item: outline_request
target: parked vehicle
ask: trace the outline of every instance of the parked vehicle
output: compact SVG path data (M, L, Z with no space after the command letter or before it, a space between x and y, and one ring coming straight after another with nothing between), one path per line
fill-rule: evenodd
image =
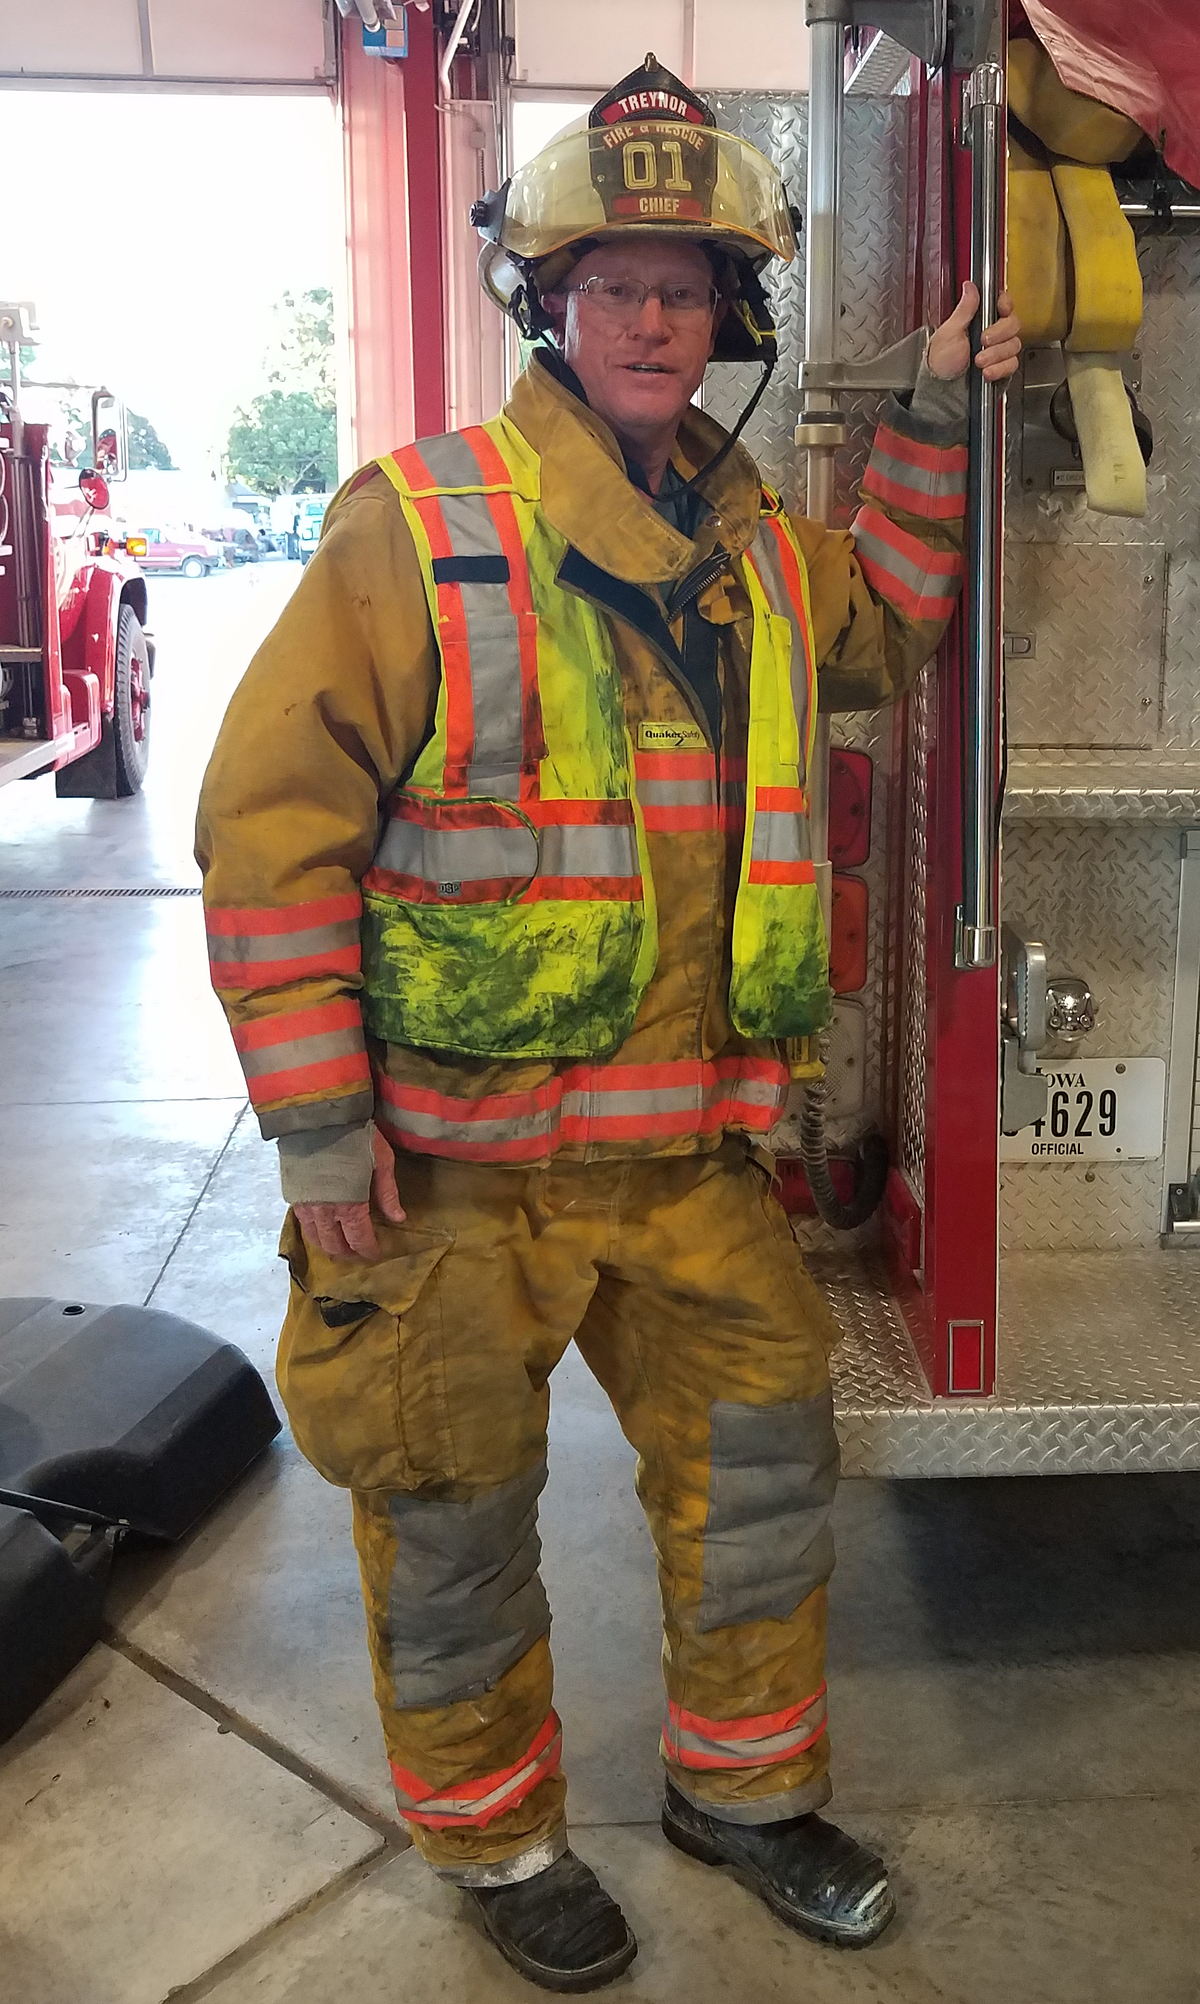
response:
M184 530L165 530L146 528L138 532L145 540L146 550L139 560L144 571L177 572L189 578L198 578L225 566L225 547L208 537L195 536Z
M59 795L111 799L134 794L141 788L149 757L150 683L154 668L154 643L146 629L148 589L135 559L147 551L144 537L115 527L110 518L109 484L125 480L127 469L125 410L106 388L92 395L92 467L50 467L48 425L24 422L20 407L21 350L36 340L34 309L24 302L0 305L0 351L11 388L0 389L0 770L0 783L53 769Z
M299 558L302 564L307 564L316 548L320 535L325 512L333 496L328 494L316 495L305 495L297 497L298 505L296 530Z
M262 551L256 530L248 526L242 527L228 525L202 529L201 534L207 539L222 546L224 561L229 566L258 562Z

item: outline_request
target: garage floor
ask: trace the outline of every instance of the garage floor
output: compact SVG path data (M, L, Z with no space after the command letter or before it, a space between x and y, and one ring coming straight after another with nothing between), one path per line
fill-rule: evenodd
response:
M659 1833L657 1600L648 1540L632 1493L631 1458L602 1397L576 1360L555 1381L552 1479L542 1516L577 1846L621 1898L642 1941L638 1961L610 1994L660 2004L802 1999L816 2004L1197 2004L1200 1989L1200 1476L844 1485L829 1668L839 1817L892 1860L901 1915L880 1944L857 1956L821 1950L791 1935L737 1886L668 1850ZM486 1946L462 1896L431 1879L397 1833L369 1683L346 1496L323 1485L284 1437L183 1548L118 1564L108 1636L0 1755L0 1996L9 2004L285 2004L497 2004L534 1995ZM92 891L154 886L162 896L0 899L0 1293L150 1302L192 1316L239 1343L268 1374L283 1300L274 1165L245 1112L239 1072L206 980L199 909L189 839L196 783L229 689L299 573L266 566L208 581L154 580L151 619L160 639L151 780L135 803L58 802L46 779L0 791L0 890Z

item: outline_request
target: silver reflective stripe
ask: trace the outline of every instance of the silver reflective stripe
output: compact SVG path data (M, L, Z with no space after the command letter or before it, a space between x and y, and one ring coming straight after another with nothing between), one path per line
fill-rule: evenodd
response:
M365 1048L363 1034L357 1025L245 1051L240 1054L242 1069L248 1079L269 1075L358 1053Z
M916 494L932 498L965 495L967 490L967 473L965 469L958 471L934 471L894 457L883 449L877 440L870 456L870 466L891 482L909 489Z
M522 734L523 706L518 622L511 608L508 584L465 581L450 587L460 593L467 633L473 706L473 748L467 776L469 792L516 799L523 753ZM500 557L502 548L487 496L479 492L441 495L439 503L453 557ZM472 450L460 433L418 443L418 449L435 481L446 486L479 486L484 475Z
M802 815L790 811L757 810L754 819L751 852L754 861L789 862L807 861L811 859L810 831L807 821Z
M385 1099L379 1117L398 1132L412 1137L436 1140L453 1137L479 1147L512 1141L549 1139L557 1123L557 1110L552 1108L532 1114L488 1119L456 1119L410 1108L402 1108Z
M635 882L640 874L635 828L627 824L570 824L546 826L538 835L522 824L474 829L424 828L412 821L391 818L375 858L375 866L440 887L455 884L501 881L526 883L538 877L615 878ZM443 891L448 899L457 893Z
M210 959L216 962L250 963L317 959L322 955L360 944L360 927L357 918L307 930L242 936L208 934Z
M461 433L453 432L444 435L416 441L415 449L437 486L456 487L477 487L484 483L483 471L468 441Z
M670 806L709 805L714 802L715 794L713 782L705 779L681 780L656 780L638 779L637 784L638 797L644 806Z
M729 1758L731 1764L766 1764L791 1752L810 1739L825 1726L827 1714L826 1698L823 1693L805 1712L796 1725L786 1731L756 1738L742 1737L719 1738L702 1735L692 1731L668 1726L668 1735L677 1751Z
M777 1082L767 1079L740 1079L732 1078L675 1086L663 1086L622 1090L606 1089L599 1083L587 1089L568 1091L563 1095L562 1112L564 1116L594 1119L621 1117L648 1117L683 1110L701 1111L722 1103L773 1106L780 1094Z
M518 1771L485 1795L456 1797L451 1793L426 1797L417 1803L396 1784L395 1791L400 1812L418 1820L430 1816L460 1821L465 1825L473 1825L520 1789L538 1769L545 1766L551 1773L561 1760L561 1727L542 1752L526 1761Z
M952 598L959 589L958 575L917 563L904 555L892 544L862 525L862 510L850 526L857 552L868 559L875 567L909 588L919 600L928 596L941 600ZM925 617L937 616L931 611Z
M528 881L538 869L538 844L533 832L522 824L474 829L431 829L403 819L391 818L375 858L375 866L436 885L501 880Z
M544 827L540 834L540 875L549 877L636 880L641 876L635 829L631 824L604 824L582 825L559 824Z
M393 1495L388 1509L397 1540L388 1593L388 1631L395 1702L399 1709L445 1706L489 1688L550 1629L549 1608L539 1575L540 1545L536 1526L538 1498L548 1476L544 1458L523 1474L461 1502L417 1493Z
M752 546L752 552L773 613L788 620L792 633L790 672L791 691L799 735L799 766L801 782L805 780L809 697L808 672L804 625L798 610L794 606L784 580L779 550L774 535L764 524L759 529Z
M701 1597L696 1626L701 1633L732 1625L770 1619L784 1620L832 1574L833 1544L829 1521L840 1463L830 1390L805 1400L758 1406L715 1400L710 1409L710 1487L703 1548Z

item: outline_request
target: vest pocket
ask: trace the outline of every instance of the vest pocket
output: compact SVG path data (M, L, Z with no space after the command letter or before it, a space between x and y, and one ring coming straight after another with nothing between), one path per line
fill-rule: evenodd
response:
M332 1260L304 1240L293 1213L288 1213L279 1247L291 1274L290 1299L278 1350L277 1382L298 1447L328 1482L357 1491L395 1493L454 1479L455 1469L446 1393L440 1291L434 1275L454 1236L397 1226L377 1226L385 1254L378 1262Z

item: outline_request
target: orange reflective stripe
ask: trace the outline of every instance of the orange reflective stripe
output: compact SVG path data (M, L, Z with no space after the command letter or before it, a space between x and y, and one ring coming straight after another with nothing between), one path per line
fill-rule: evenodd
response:
M479 1778L436 1790L417 1775L393 1762L391 1768L398 1806L405 1819L433 1831L461 1828L482 1829L503 1812L518 1806L540 1781L557 1771L561 1761L562 1728L556 1713L551 1711L526 1752L513 1765Z
M663 1745L668 1757L686 1769L705 1771L724 1769L740 1770L782 1764L813 1746L826 1730L826 1688L823 1683L818 1691L795 1706L772 1714L723 1721L713 1720L691 1712L669 1700L662 1730Z
M683 1059L648 1065L573 1065L531 1091L493 1094L473 1099L410 1086L382 1074L377 1078L378 1122L396 1146L457 1159L517 1162L544 1159L564 1144L582 1145L603 1140L640 1140L716 1133L731 1125L756 1133L768 1133L783 1112L789 1085L787 1068L776 1059L746 1056L715 1060Z
M533 606L526 554L513 500L507 492L492 492L487 498L501 550L509 565L508 597L517 624L520 660L522 733L521 798L537 798L540 788L540 761L548 755L541 709L537 657L537 617ZM482 427L470 427L465 434L477 456L485 479L502 485L512 478L497 447Z
M851 526L858 560L868 585L913 622L946 620L955 607L963 563L958 552L935 550L902 528L877 509L863 505Z
M465 794L474 740L474 707L469 638L461 585L456 582L440 582L435 585L438 613L438 644L442 658L446 697L444 784L447 793ZM429 542L431 555L435 560L450 557L454 551L438 495L416 494L411 497ZM411 488L432 488L435 484L416 446L406 446L391 455Z
M708 751L635 752L635 777L646 833L683 832L705 832L717 830L719 823L715 778L716 764L714 754Z
M362 968L359 928L361 897L357 891L283 907L263 908L209 908L205 914L212 984L217 988L264 989L331 974L354 975Z

